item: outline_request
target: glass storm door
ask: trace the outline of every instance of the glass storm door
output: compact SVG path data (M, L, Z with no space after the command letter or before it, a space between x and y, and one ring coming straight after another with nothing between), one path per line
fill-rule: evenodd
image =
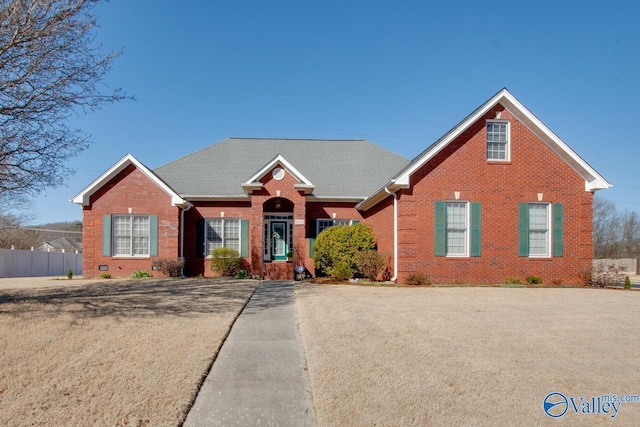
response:
M271 225L272 255L274 260L286 260L286 255L288 250L287 245L287 222L273 221Z

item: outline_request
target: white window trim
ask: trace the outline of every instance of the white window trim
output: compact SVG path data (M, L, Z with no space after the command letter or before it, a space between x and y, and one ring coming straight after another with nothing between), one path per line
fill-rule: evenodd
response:
M150 258L151 254L151 224L150 215L121 214L112 215L111 232L112 258ZM147 239L147 244L146 253L142 254L133 254L133 218L137 217L142 217L147 218L148 226L149 224ZM116 242L117 237L115 231L116 223L115 219L126 217L131 218L129 232L130 242L129 253L127 254L115 253L117 247Z
M211 220L222 221L222 247L226 247L225 244L225 238L224 233L225 221L238 221L238 252L241 252L243 243L242 238L242 218L208 217L210 218L205 218L204 241L203 243L205 252L208 252L205 254L205 258L211 258L211 251L208 250L208 235L207 231L208 223Z
M506 120L487 120L485 124L506 124L506 138L507 140L505 146L505 159L490 159L488 156L488 145L489 141L487 139L487 125L484 129L485 149L485 156L487 162L511 162L510 149L511 145L510 128L510 121Z
M445 203L445 257L454 258L466 258L470 257L470 226L471 228L470 219L470 202L462 200L446 200ZM451 254L447 252L448 244L448 228L446 223L447 213L447 203L464 203L465 205L465 252L458 254Z
M530 235L532 230L530 220L530 213L529 216L529 258L546 259L552 257L553 246L553 239L552 232L553 234L552 215L552 203L536 202L531 202L527 205L542 205L547 206L547 236L546 240L547 252L544 254L531 254L531 244Z

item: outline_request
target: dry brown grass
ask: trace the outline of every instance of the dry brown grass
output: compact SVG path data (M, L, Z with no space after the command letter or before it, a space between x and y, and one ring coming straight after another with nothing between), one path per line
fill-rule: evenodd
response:
M613 420L606 415L577 415L569 412L560 420L551 419L542 411L542 401L547 394L556 391L575 397L608 394L640 394L640 341L637 330L640 317L640 293L597 289L413 288L387 288L302 284L297 287L297 302L318 426L425 425L638 425L640 421L640 403L624 403Z
M0 425L178 425L185 416L191 402L233 320L258 285L257 281L194 279L147 279L143 280L111 281L67 288L0 290Z

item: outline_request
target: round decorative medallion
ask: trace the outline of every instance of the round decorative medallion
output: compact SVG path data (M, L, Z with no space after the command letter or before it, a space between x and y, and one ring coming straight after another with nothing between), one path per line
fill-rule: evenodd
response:
M275 168L272 172L272 174L273 178L279 181L285 178L285 170L281 168Z

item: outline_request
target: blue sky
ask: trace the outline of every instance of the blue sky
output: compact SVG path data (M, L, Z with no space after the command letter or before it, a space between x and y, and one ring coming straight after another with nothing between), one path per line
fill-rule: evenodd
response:
M33 204L34 224L81 219L81 208L68 200L128 152L152 169L231 136L306 138L364 138L411 159L504 86L615 186L599 194L624 209L640 210L640 143L636 127L640 117L640 25L640 3L615 1L455 2L404 1L215 1L111 0L95 9L101 27L96 36L107 50L125 49L106 79L110 88L120 87L138 99L107 106L98 112L79 116L73 123L91 135L91 147L67 163L78 171L65 186L37 196Z

